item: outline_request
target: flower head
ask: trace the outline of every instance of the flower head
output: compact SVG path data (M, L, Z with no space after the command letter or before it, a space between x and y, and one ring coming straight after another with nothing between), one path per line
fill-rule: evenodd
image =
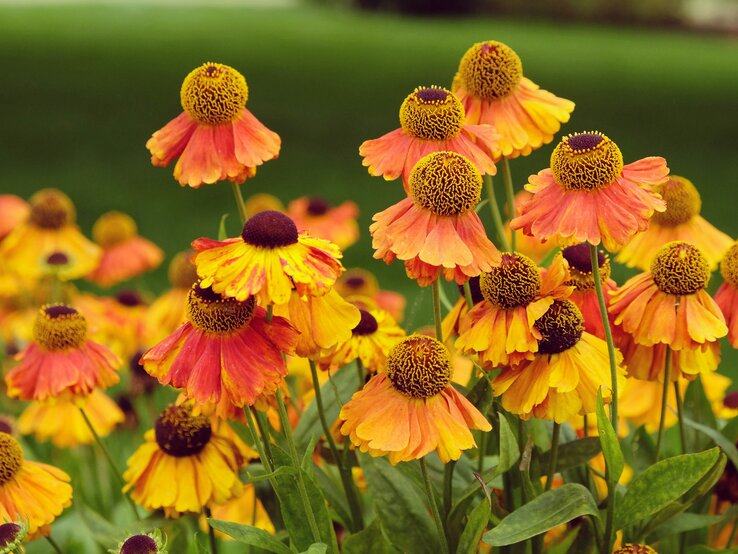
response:
M613 552L613 554L658 554L655 550L649 546L644 544L626 544Z
M365 303L370 299L374 301L377 307L388 312L397 322L403 320L406 300L400 293L380 289L377 278L370 272L361 268L350 268L341 275L335 283L334 288L341 296L348 299L359 298Z
M305 232L312 236L327 240L337 245L340 249L344 250L355 243L359 237L359 228L356 220L358 216L358 207L353 201L347 201L335 207L323 198L314 196L312 197L301 197L289 203L287 210L287 214L294 222L299 232Z
M30 207L28 203L20 197L9 194L0 194L0 241L4 238L17 226L28 218L30 211Z
M117 548L109 551L112 554L167 554L166 542L160 530L157 529L150 533L140 534L130 536L124 541L119 544Z
M715 300L724 315L727 324L729 328L728 338L730 343L733 347L738 347L738 241L726 252L720 266L721 273L724 282L720 287L715 295Z
M28 534L28 526L21 519L18 523L8 522L0 524L0 554L13 554L16 552L23 552L22 545Z

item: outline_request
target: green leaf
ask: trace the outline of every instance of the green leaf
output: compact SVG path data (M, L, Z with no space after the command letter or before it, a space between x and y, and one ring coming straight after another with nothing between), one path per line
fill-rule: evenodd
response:
M274 477L286 475L297 475L297 469L291 466L281 466L276 469L272 472L268 473L253 474L247 471L246 473L247 483L253 483L260 482L272 479Z
M367 483L376 505L376 512L390 541L401 550L406 552L436 554L440 551L436 530L424 500L411 480L384 458L374 458L365 454L360 454L359 459Z
M730 419L721 430L721 432L733 445L738 439L738 417L733 417L735 418ZM698 419L695 420L699 421Z
M325 554L327 550L327 545L323 543L314 543L305 551L300 554Z
M379 518L375 518L369 526L361 531L347 537L343 543L342 548L343 554L393 554L399 551L383 536Z
M652 438L646 429L645 425L641 425L627 437L623 440L622 447L623 454L627 456L626 463L634 469L637 474L651 466L655 457L655 444Z
M221 216L219 225L218 236L218 240L222 241L226 239L228 236L225 223L229 215L230 214L226 213Z
M499 417L499 452L498 471L497 475L504 473L514 465L520 457L520 453L517 440L512 430L506 417Z
M213 519L207 519L211 527L226 534L242 544L258 547L276 554L292 554L289 547L274 537L268 532L258 528L233 522Z
M710 428L717 429L717 423L710 403L705 393L701 378L697 378L689 383L684 394L683 405L683 415L688 418L694 421L700 422ZM693 428L685 429L685 435L687 446L687 451L697 452L709 448L710 444L705 435Z
M348 527L348 524L351 520L349 507L346 498L345 493L340 482L333 478L328 472L336 469L329 466L325 467L321 467L316 465L313 469L316 482L324 493L329 504L344 527Z
M624 467L624 460L622 451L616 434L610 421L605 412L603 402L601 387L598 392L596 408L598 430L600 443L606 463L608 484L608 487L611 492L622 474Z
M726 549L714 549L704 545L696 545L691 547L687 550L687 554L738 554L738 547L734 548Z
M588 489L579 484L573 483L568 483L556 489L545 492L533 500L519 508L504 518L498 526L483 535L484 542L493 546L505 546L520 542L545 532L557 526L568 522L580 516L589 515L599 518L599 512L595 500Z
M722 449L736 468L738 468L738 451L734 443L730 442L722 433L684 416L683 421L687 426L699 431L713 440L715 444Z
M663 460L651 466L633 479L629 485L626 493L617 506L616 517L619 529L645 520L672 502L677 500L701 480L711 469L719 459L721 453L717 447L704 452L677 456Z
M560 472L580 466L597 455L601 451L599 437L586 437L581 439L576 440L559 445L555 472ZM540 470L543 474L547 473L551 455L550 450L543 453L540 458Z
M655 528L647 537L648 543L654 543L663 538L672 535L691 531L712 525L720 521L723 516L717 515L686 513L681 513L669 519L669 520Z
M457 550L457 554L474 554L477 552L482 535L489 521L490 511L490 504L487 499L483 499L470 513L465 527L459 539Z

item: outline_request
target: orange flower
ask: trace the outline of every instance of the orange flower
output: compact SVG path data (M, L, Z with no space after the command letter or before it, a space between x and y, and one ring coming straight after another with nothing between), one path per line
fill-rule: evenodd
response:
M519 233L516 235L516 250L521 253L531 258L535 263L539 264L556 248L557 244L553 241L545 241L538 238ZM534 196L526 190L521 190L514 196L515 214L516 216L521 214L521 207ZM509 243L511 240L511 232L509 221L504 224L504 230Z
M453 344L453 339L469 329L469 319L468 315L469 311L463 286L458 286L460 297L451 309L442 320L442 337L445 344L449 347L449 341ZM481 277L471 277L468 282L473 307L485 300L480 288Z
M344 250L355 243L359 237L359 228L356 219L359 213L357 205L351 201L347 201L333 208L325 199L318 197L307 197L303 196L290 202L287 208L287 214L294 222L299 232L324 239L336 244L340 249Z
M665 202L651 188L667 180L668 170L665 160L659 157L649 157L624 166L622 155L616 144L600 132L583 132L564 137L551 154L551 167L531 176L525 188L535 196L521 206L520 213L511 223L511 229L522 229L525 234L544 240L552 239L562 244L576 242L603 243L606 249L615 250L628 242L635 233L645 230L654 211L665 211Z
M181 90L181 102L184 112L152 135L146 144L153 166L167 167L175 158L179 158L174 169L174 176L182 186L188 185L194 188L226 179L238 183L243 183L246 179L255 175L257 166L278 156L281 144L281 138L257 120L245 106L249 92L244 76L231 67L218 63L208 62L190 72L184 80Z
M93 228L93 237L96 243L102 247L102 256L96 269L87 276L89 280L103 287L109 287L136 276L144 272L152 270L159 266L164 256L163 251L152 242L138 235L136 223L128 214L112 211L101 216L96 222Z
M257 296L260 305L287 303L294 287L300 296L325 294L344 270L339 260L342 256L340 249L329 241L298 233L295 223L286 215L275 211L265 211L256 214L245 223L240 237L220 241L204 238L197 239L191 244L197 252L195 262L203 287L212 287L215 292L244 301L251 295Z
M16 227L27 219L30 213L30 206L26 201L16 195L6 194L0 194L0 241L6 236Z
M460 335L454 345L463 352L479 354L479 364L486 370L509 364L515 365L525 359L534 359L534 353L538 351L541 335L535 324L558 299L566 298L574 288L565 284L569 276L566 263L561 256L557 256L549 269L540 271L530 258L519 253L503 253L501 264L480 277L480 290L484 299L469 312L467 321L460 324Z
M724 281L715 295L715 300L722 312L725 318L729 329L728 338L730 343L734 348L738 348L738 241L728 251L723 259L720 267L722 276Z
M493 126L489 125L468 124L465 120L465 112L462 103L447 88L433 87L417 87L402 103L399 114L401 127L377 139L364 141L358 150L363 159L363 165L368 166L370 175L382 176L387 180L393 180L401 175L407 193L410 174L417 161L431 153L446 151L455 152L466 157L484 174L496 174L494 159L501 157L496 143L498 136Z
M236 408L254 404L259 395L273 393L287 372L282 353L293 353L297 337L296 331L288 321L277 316L267 323L265 309L256 305L253 296L244 302L229 298L223 298L211 289L195 284L188 295L187 312L188 320L171 335L143 354L141 361L147 371L162 383L183 390L186 396L201 404L212 402L217 404L217 414L223 417Z
M414 168L410 177L410 196L384 211L374 215L370 231L373 238L374 258L383 259L388 265L396 258L405 262L407 274L423 287L436 281L442 272L447 280L454 279L460 284L499 263L499 252L487 237L480 219L474 209L480 198L482 179L474 165L462 155L451 152L436 152L422 158Z
M467 121L471 124L492 124L500 136L498 143L502 156L510 158L529 154L535 149L552 141L554 135L559 131L561 124L567 122L574 107L574 103L542 89L523 75L521 59L509 46L497 41L485 41L472 45L463 56L453 82L452 89L465 108Z
M378 308L386 311L397 321L403 321L406 299L402 294L392 291L380 289L376 277L370 272L361 268L350 268L338 278L334 286L335 290L344 298L361 297L365 303L367 298L372 299Z
M45 305L39 311L34 324L34 341L15 357L19 362L5 377L8 396L28 400L43 400L64 395L86 396L96 388L106 388L118 382L119 378L115 370L121 363L107 347L87 339L87 321L76 309L66 305Z
M462 395L451 386L451 363L448 351L442 343L433 338L421 335L412 335L399 342L389 353L385 371L374 376L340 411L341 433L363 452L368 452L373 456L388 455L391 464L418 459L435 450L444 463L460 458L462 451L476 446L470 429L490 430L491 426L481 413Z

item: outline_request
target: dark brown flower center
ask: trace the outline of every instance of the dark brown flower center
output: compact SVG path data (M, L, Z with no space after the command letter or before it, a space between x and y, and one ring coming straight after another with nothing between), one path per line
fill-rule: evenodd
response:
M61 192L55 189L45 189L34 194L30 201L31 208L30 215L30 221L37 226L46 229L59 229L65 225L74 223L76 216L75 208L68 196Z
M57 304L42 307L34 321L33 336L35 342L47 351L61 351L80 348L87 338L87 323L84 317L75 309L67 305Z
M330 205L327 200L320 197L311 197L307 207L307 211L310 215L315 216L320 216L325 214L330 210Z
M193 326L205 332L223 335L233 333L248 325L254 314L256 304L254 297L250 297L242 303L234 298L224 298L209 287L202 288L197 284L192 287L188 296L186 310L187 316Z
M659 289L666 294L679 295L686 295L693 294L705 288L709 282L710 274L709 265L705 257L698 248L689 243L680 241L674 241L663 246L656 254L651 264L651 272L653 280Z
M535 326L543 336L539 343L539 354L554 354L562 352L574 346L580 339L584 330L583 316L577 306L569 300L556 300L540 319L535 321Z
M65 265L69 263L69 258L65 253L61 252L54 252L48 256L46 261L48 265L53 266L61 266Z
M532 301L539 292L542 282L540 272L537 266L531 259L524 255L517 253L503 253L500 265L492 268L490 272L482 274L480 278L480 287L482 295L491 303L502 308L507 309L526 305Z
M4 547L8 546L14 542L18 537L22 529L19 525L11 522L0 525L0 547Z
M208 417L203 415L193 416L187 408L180 406L170 406L164 410L155 423L155 436L157 444L166 453L172 456L179 457L192 456L200 453L210 440L212 432L211 425Z
M268 210L257 213L245 223L241 235L242 239L247 243L257 247L270 248L282 247L297 243L298 239L298 231L296 225L290 217L280 212L272 210Z
M473 304L476 305L484 299L480 284L481 280L481 276L479 276L469 278L468 283L470 290ZM463 285L458 285L458 289L462 297L465 297L465 291Z
M378 327L377 321L373 315L364 309L359 309L361 318L359 322L352 332L355 335L370 335L377 331Z
M422 207L436 214L444 216L461 215L471 210L479 201L482 184L482 177L476 167L465 157L454 152L435 152L424 157L413 167L409 180L409 186L413 199Z

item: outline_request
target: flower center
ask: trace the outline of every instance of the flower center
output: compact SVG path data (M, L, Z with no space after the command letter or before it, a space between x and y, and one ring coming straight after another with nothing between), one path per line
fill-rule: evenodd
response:
M144 302L140 295L136 291L130 290L125 290L117 293L115 296L116 301L121 305L128 307L134 307L139 306L144 304Z
M480 287L482 295L491 303L502 308L507 309L526 305L532 301L539 292L542 282L540 271L534 262L527 256L517 253L503 253L500 265L492 268L490 272L482 274L480 278Z
M112 211L99 217L95 223L92 232L95 242L104 248L109 248L121 243L136 236L137 234L137 227L135 221L128 215L120 212Z
M248 87L243 75L231 67L217 63L208 62L189 73L183 82L180 94L182 107L192 118L203 124L216 125L233 121L245 105L248 98Z
M14 434L13 421L12 416L0 415L0 433Z
M615 554L658 554L654 549L647 545L641 544L626 544L612 553Z
M63 266L69 264L69 259L67 255L63 252L54 252L47 257L46 263L51 266Z
M378 327L378 323L373 315L364 309L360 309L360 320L356 327L352 331L353 335L363 336L366 335L370 335L377 331Z
M87 323L84 317L75 309L69 306L61 304L43 306L35 318L33 332L33 340L44 349L48 351L61 351L80 348L84 343L87 337Z
M343 294L347 296L352 295L360 295L372 297L378 292L378 283L375 277L369 272L359 268L353 268L346 271L339 279L339 285L343 290Z
M417 88L404 100L400 108L399 117L402 128L409 135L426 140L441 141L450 139L458 135L463 125L465 117L465 112L460 100L447 89L433 86L429 87Z
M481 276L469 277L468 283L470 290L473 304L476 305L484 299L484 296L481 290ZM463 285L458 285L458 289L461 296L465 298L465 291Z
M442 343L434 338L422 335L413 335L403 339L390 350L386 363L386 372L394 388L405 395L415 398L426 398L434 396L442 391L450 383L452 372L450 359L448 351Z
M225 298L216 293L210 288L202 288L196 283L191 289L188 295L186 310L188 318L194 327L204 332L223 335L233 333L248 325L252 318L255 310L255 299L250 297L242 303L234 298Z
M76 212L73 204L67 195L55 189L43 189L32 196L30 200L31 211L30 212L30 221L37 226L46 229L59 229L68 224L74 223L76 218Z
M475 96L481 97L492 100L503 98L509 95L522 78L522 64L520 58L509 46L497 41L487 41L474 44L463 56L460 63L458 73L464 87Z
M434 152L419 160L412 170L409 180L411 194L416 203L438 215L446 216L461 215L474 208L480 198L482 183L481 175L474 165L462 155L452 152Z
M297 243L298 239L298 233L296 225L290 217L278 211L268 210L256 214L245 223L241 235L242 239L247 243L255 246L267 248L272 248L288 246Z
M151 537L147 535L134 535L126 540L123 544L120 550L120 554L156 554L158 551L158 547L155 540Z
M657 252L651 264L651 272L654 282L661 291L668 294L679 295L693 294L706 287L710 277L709 265L705 257L698 248L687 242L675 241L666 244Z
M4 433L0 433L0 486L11 480L22 466L23 456L23 452L17 440L11 435Z
M11 522L0 525L0 547L6 547L15 542L22 529L20 526Z
M190 250L177 253L170 263L168 270L168 278L173 287L177 288L188 289L199 279L196 271L196 267L192 260L194 252Z
M590 247L588 243L582 243L567 247L562 250L562 255L569 265L570 279L566 284L575 286L577 290L581 291L594 289L594 280L591 261ZM604 282L610 277L611 271L611 266L609 258L602 249L598 249L597 254L601 280Z
M307 210L308 214L314 216L320 216L325 214L330 210L330 205L326 199L319 197L311 197L308 203Z
M734 409L738 409L738 391L734 391L729 393L724 397L723 404L726 408Z
M623 159L620 151L616 144L603 134L595 131L573 134L563 138L553 151L550 162L551 170L557 182L561 184L566 190L596 190L613 182L620 174L623 168Z
M171 456L180 457L191 456L199 453L207 444L211 437L212 431L209 419L206 415L194 416L184 406L170 406L161 413L155 424L155 434L156 442L163 451Z
M572 302L568 300L555 300L548 310L535 322L535 326L543 336L539 343L539 354L554 354L562 352L574 346L580 339L584 330L584 324L583 317L578 307Z
M652 221L663 226L671 227L683 224L689 221L695 216L699 214L701 209L701 198L698 191L691 181L679 176L670 176L667 182L662 185L655 187L655 191L661 194L666 203L666 212L655 212L652 217Z
M721 275L726 282L734 287L738 288L738 242L736 242L726 253L720 265Z

